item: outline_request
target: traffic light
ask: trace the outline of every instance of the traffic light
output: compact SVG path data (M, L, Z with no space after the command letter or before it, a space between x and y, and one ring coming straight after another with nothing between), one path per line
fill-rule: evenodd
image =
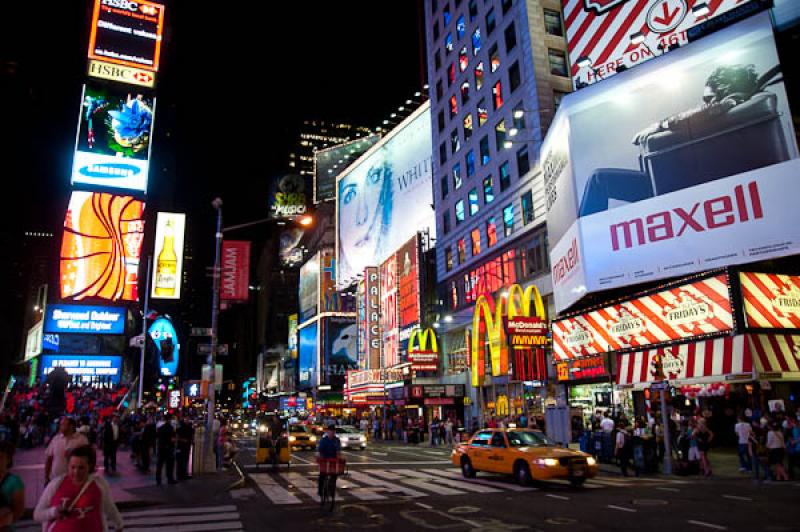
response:
M655 381L660 381L664 380L664 377L662 361L662 357L660 353L656 352L651 359L651 367L650 374Z

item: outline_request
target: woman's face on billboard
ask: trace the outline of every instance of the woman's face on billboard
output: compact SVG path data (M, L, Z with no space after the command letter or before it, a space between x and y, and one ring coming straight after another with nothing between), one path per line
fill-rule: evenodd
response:
M374 165L363 175L351 175L343 179L339 185L340 197L339 201L340 217L340 244L344 253L353 267L358 268L375 264L377 248L380 240L383 209L387 208L382 201L381 194L385 178L385 168L383 164Z

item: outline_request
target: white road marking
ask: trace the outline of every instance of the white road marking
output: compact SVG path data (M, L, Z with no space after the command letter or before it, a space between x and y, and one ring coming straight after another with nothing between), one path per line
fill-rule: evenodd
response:
M432 506L418 502L415 502L416 505L426 509L431 509L434 507Z
M167 509L163 508L156 508L148 510L124 512L124 517L133 517L163 515L168 515L183 514L187 515L192 514L198 514L220 512L227 512L236 511L237 509L235 505L222 505L224 506L219 506L196 508L171 508Z
M465 494L465 491L458 490L442 486L442 485L432 483L426 480L405 477L384 470L371 470L370 472L376 476L392 480L396 480L405 484L418 488L423 489L436 495L461 495Z
M612 509L634 513L638 511L635 509L629 508L613 505L607 505L608 508Z
M460 482L455 479L431 475L425 472L408 469L393 470L408 476L418 478L438 484L444 484L444 485L478 493L497 493L501 491L497 489L477 484L472 484L464 482Z
M388 456L388 453L373 451L369 451L369 455L370 454L381 456Z
M545 496L556 499L563 500L570 500L570 498L566 496L557 495L553 494L546 494Z
M749 497L730 495L725 494L721 497L734 500L752 502L753 499Z
M489 480L484 478L468 479L464 478L461 474L453 471L436 469L424 469L422 470L433 475L445 476L449 478L455 478L463 480L465 483L478 484L498 488L505 490L522 492L523 491L536 491L538 488L517 486L519 485Z
M680 489L676 488L664 487L657 487L656 489L658 490L670 492L680 492Z
M387 492L399 492L408 497L422 497L427 496L427 494L399 484L376 478L371 477L360 471L355 471L351 470L348 474L349 477L365 485L384 488Z
M345 454L361 458L365 458L374 462L381 463L385 463L386 461L385 460L381 460L373 457L366 456L363 454L355 453L351 451L342 451L342 454ZM370 462L362 462L358 461L360 462L352 462L361 464L372 463Z
M717 525L705 522L693 520L688 520L687 523L695 525L710 528L717 530L727 530L727 527L719 525Z
M300 504L302 501L278 483L271 475L265 473L263 474L253 474L249 475L256 483L258 487L267 498L275 504L281 505L292 504Z
M302 474L294 472L279 473L287 482L295 487L300 491L311 497L314 502L321 502L317 493L317 482Z

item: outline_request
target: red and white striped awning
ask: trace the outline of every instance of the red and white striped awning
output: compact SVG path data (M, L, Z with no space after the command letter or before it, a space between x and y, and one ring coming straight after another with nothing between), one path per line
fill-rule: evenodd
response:
M662 356L665 378L675 385L695 384L724 381L729 382L753 380L753 358L745 335L738 335L684 344L617 355L617 384L623 386L645 387L654 381L651 371L651 359L656 353Z
M755 364L759 379L768 380L800 380L800 336L784 334L750 334L748 339L753 352Z

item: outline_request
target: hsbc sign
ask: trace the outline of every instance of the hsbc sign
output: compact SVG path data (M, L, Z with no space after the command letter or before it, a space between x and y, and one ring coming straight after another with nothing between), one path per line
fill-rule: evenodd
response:
M92 77L133 85L150 88L154 88L156 74L147 70L95 60L89 60L88 75Z

